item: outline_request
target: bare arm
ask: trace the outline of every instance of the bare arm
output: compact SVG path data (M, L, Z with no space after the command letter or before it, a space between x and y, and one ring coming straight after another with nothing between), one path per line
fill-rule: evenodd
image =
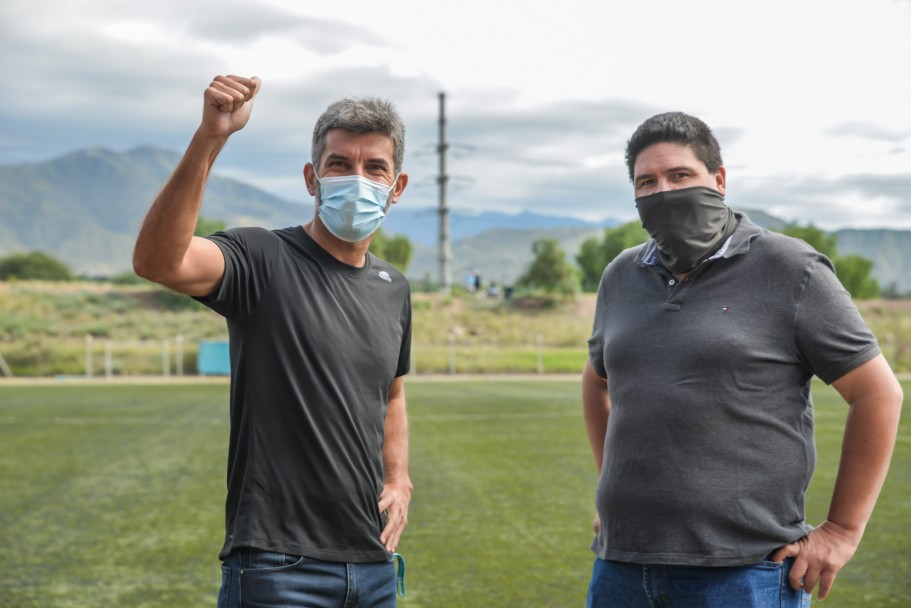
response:
M779 561L787 556L797 555L790 574L790 584L794 589L802 587L810 594L819 582L818 598L822 599L829 593L837 573L852 557L859 544L885 479L895 442L903 398L902 389L884 358L881 354L835 381L833 385L849 405L839 468L827 520L799 542L779 549L772 559Z
M404 385L404 377L400 376L394 380L389 390L387 412L384 430L385 438L383 451L384 475L384 487L378 504L380 512L386 512L388 518L386 526L379 538L389 552L395 551L407 523L408 509L413 488L408 471L409 462L408 443L408 426Z
M610 409L610 400L607 387L607 380L597 375L592 366L591 362L587 361L582 378L582 395L584 418L590 444L599 474L602 468L604 444Z
M259 90L260 82L258 78L249 79L233 76L217 76L205 91L203 118L182 159L151 205L138 235L133 254L133 266L138 275L185 294L199 296L211 294L220 284L224 271L224 259L218 247L210 241L193 236L208 176L217 157L230 135L246 125L252 109L252 99Z
M605 438L610 410L610 399L607 386L607 380L597 375L589 359L584 369L582 380L582 395L584 419L590 444L599 475L602 469ZM601 523L597 513L591 525L596 534L600 531Z

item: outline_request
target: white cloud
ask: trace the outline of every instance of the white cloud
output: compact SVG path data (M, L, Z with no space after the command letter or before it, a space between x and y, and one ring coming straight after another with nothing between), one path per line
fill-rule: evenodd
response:
M259 74L265 82L249 127L233 139L219 161L219 169L299 201L298 174L308 157L312 121L329 102L348 94L376 94L394 99L408 125L406 161L412 180L408 204L433 205L437 197L434 188L438 92L447 92L448 140L467 147L452 149L453 202L468 210L557 211L591 218L631 219L631 195L622 156L626 140L638 123L658 111L681 110L699 115L716 130L729 171L730 202L833 228L850 225L911 227L907 177L911 161L911 97L904 76L911 51L911 3L879 0L861 3L845 0L774 0L749 4L693 0L684 7L668 0L616 3L590 0L508 3L473 0L405 1L380 5L362 0L314 5L293 0L224 0L132 2L117 0L8 0L0 5L0 54L9 58L0 95L0 163L32 162L85 146L127 147L148 143L180 150L196 127L204 86L217 73Z

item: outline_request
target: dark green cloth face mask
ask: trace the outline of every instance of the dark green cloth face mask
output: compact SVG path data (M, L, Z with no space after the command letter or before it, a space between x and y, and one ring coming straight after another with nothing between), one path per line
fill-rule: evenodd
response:
M635 199L643 227L656 242L659 262L674 273L688 272L714 253L721 244L733 233L737 223L733 211L724 204L723 195L711 188L699 186L660 192Z

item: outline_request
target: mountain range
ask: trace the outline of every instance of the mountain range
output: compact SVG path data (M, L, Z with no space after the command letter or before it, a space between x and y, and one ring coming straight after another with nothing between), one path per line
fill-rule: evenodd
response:
M78 274L108 276L130 269L133 242L149 204L179 161L179 153L142 145L122 153L98 148L78 151L40 163L0 167L0 256L40 249L62 260ZM452 279L459 284L468 272L479 272L483 282L513 282L531 260L531 245L538 238L555 238L572 261L584 240L599 237L617 221L589 222L575 218L525 212L515 215L489 212L474 214L452 209L449 215L452 246ZM301 204L284 200L245 183L216 174L211 175L200 215L223 221L228 226L256 225L277 228L307 222L313 215L312 203ZM848 229L836 231L839 253L861 255L874 261L874 276L882 286L893 285L902 293L911 292L911 231ZM413 280L438 279L438 214L434 207L408 207L406 198L390 212L383 231L408 237L415 249L407 274ZM780 229L786 222L760 211L744 210L757 225Z

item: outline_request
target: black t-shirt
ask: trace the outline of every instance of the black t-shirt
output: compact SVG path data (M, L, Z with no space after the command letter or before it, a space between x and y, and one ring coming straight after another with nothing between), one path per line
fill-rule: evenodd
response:
M332 561L365 562L389 559L378 538L386 522L377 505L383 485L384 424L390 384L410 367L411 311L409 286L403 275L386 262L368 253L363 268L351 267L333 258L299 226L273 231L257 228L234 229L208 237L224 252L225 276L217 292L198 300L227 318L230 341L231 375L230 441L227 477L226 535L221 558L237 547L251 547Z

